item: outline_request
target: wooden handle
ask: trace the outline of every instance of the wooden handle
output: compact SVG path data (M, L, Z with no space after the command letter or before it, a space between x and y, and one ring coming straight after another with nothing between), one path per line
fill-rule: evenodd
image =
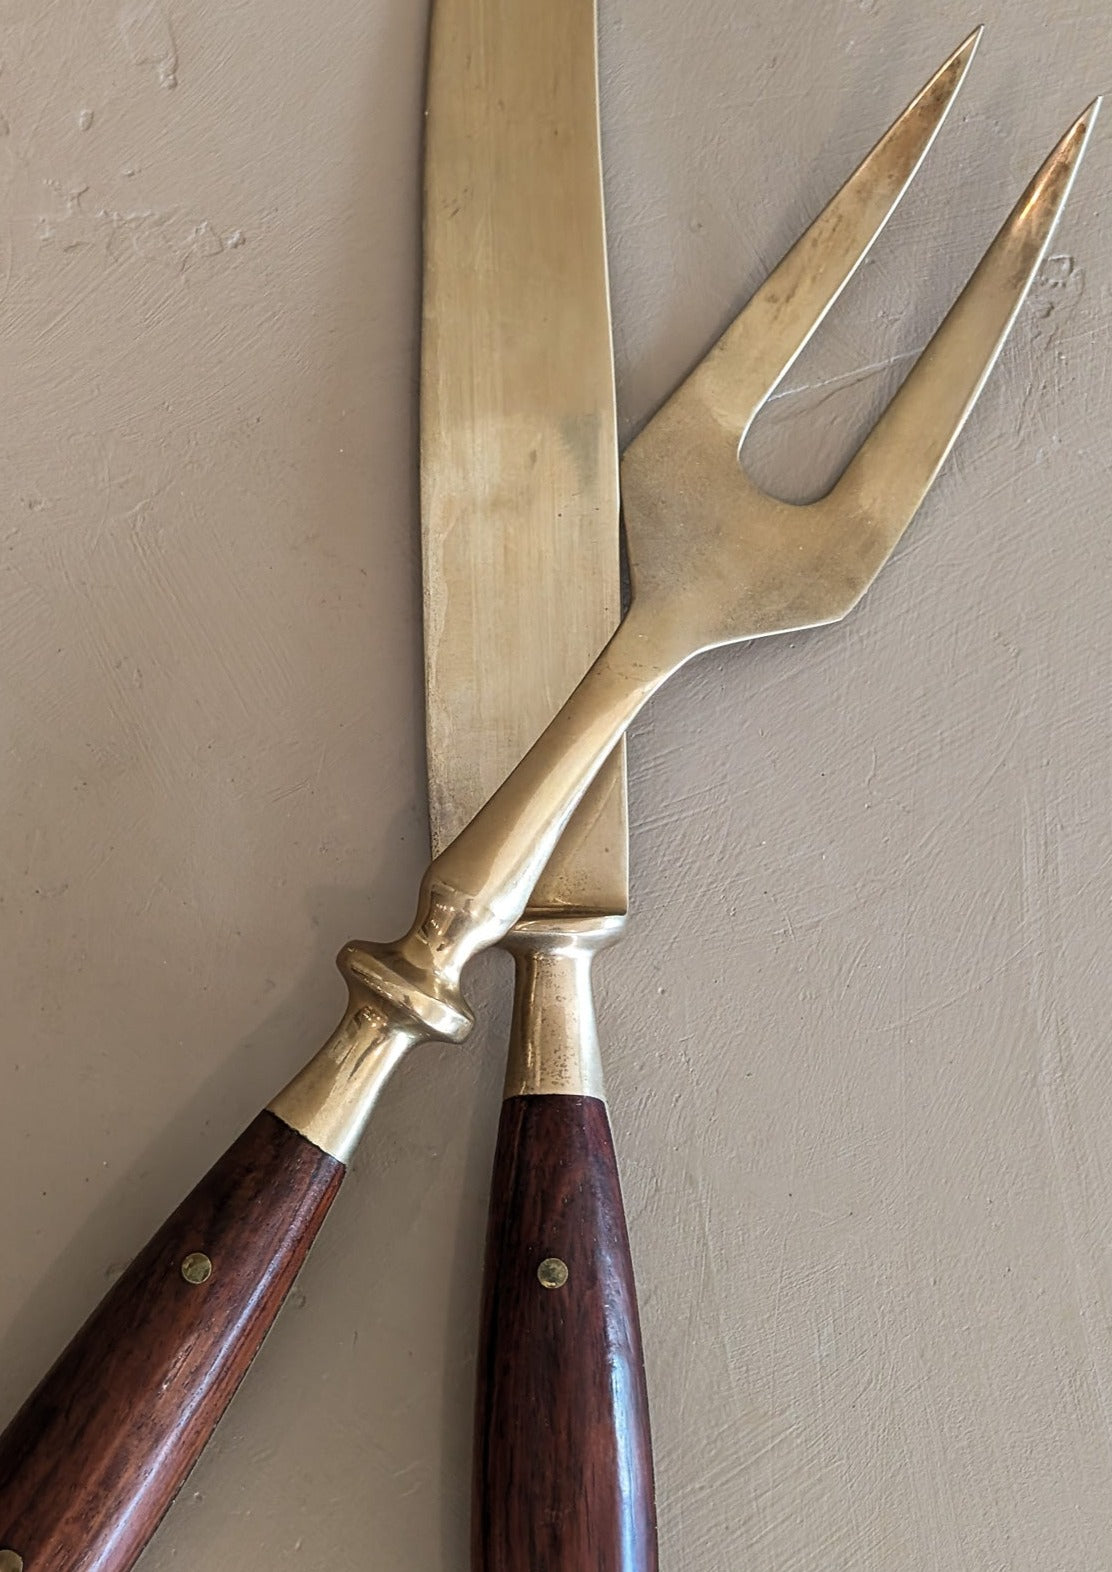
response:
M655 1513L646 1385L629 1245L612 1136L605 1104L592 1096L511 1096L503 1106L494 1170L479 1358L472 1547L472 1572L657 1572Z
M0 1438L0 1549L27 1572L125 1572L134 1565L206 1443L268 1331L340 1186L345 1167L266 1111L253 1122L131 1264Z

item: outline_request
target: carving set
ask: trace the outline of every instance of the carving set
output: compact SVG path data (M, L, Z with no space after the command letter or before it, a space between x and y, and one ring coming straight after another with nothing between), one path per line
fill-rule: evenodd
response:
M747 477L739 457L748 430L858 268L925 159L971 63L979 31L941 66L782 260L717 343L621 456L618 450L599 137L596 0L433 0L428 88L420 454L429 797L434 856L419 889L412 927L394 942L350 942L338 959L350 997L337 1030L215 1165L125 1272L0 1437L0 1572L124 1572L135 1564L231 1400L323 1223L388 1076L422 1042L462 1043L473 1025L460 977L476 952L501 943L514 955L517 993L491 1196L476 1419L472 1564L475 1572L654 1572L658 1559L648 1407L633 1274L592 999L592 958L622 934L629 899L624 733L660 685L709 648L836 622L853 609L896 547L958 436L1041 265L1097 115L1095 103L1071 126L1024 193L930 343L829 494L807 507L770 499ZM632 593L622 612L619 508Z

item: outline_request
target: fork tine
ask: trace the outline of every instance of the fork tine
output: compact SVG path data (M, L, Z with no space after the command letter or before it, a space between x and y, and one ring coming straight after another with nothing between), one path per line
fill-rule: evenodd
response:
M879 570L911 520L949 452L986 381L1044 257L1079 166L1102 101L1098 97L1073 124L1031 182L909 375L831 492L816 507L860 532L864 525L861 594Z
M744 434L760 408L791 367L878 237L915 175L940 128L969 67L984 28L978 26L938 70L765 281L677 396L698 398L732 434Z

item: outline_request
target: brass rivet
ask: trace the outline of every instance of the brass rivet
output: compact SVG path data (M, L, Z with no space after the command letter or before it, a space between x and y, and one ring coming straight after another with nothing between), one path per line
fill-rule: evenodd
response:
M565 1262L558 1258L548 1258L541 1263L537 1273L538 1278L542 1286L550 1290L562 1288L569 1280L569 1269Z
M195 1252L188 1255L181 1264L181 1274L186 1281L193 1285L199 1285L204 1283L211 1277L213 1270L213 1263L208 1256L200 1252ZM7 1571L0 1565L0 1572Z
M0 1549L0 1572L23 1572L24 1566L23 1558L13 1550L7 1549Z

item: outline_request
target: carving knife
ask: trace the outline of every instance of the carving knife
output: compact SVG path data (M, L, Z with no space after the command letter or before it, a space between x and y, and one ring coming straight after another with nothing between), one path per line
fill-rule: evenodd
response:
M455 838L540 734L613 631L620 617L618 454L599 139L596 0L436 0L433 11L427 116L421 450L428 769L433 854ZM478 1367L473 1522L474 1572L652 1571L656 1558L651 1456L641 1342L625 1218L601 1071L591 985L592 957L623 931L628 900L625 759L619 748L575 815L506 945L514 956L516 982L511 1043L493 1176Z

